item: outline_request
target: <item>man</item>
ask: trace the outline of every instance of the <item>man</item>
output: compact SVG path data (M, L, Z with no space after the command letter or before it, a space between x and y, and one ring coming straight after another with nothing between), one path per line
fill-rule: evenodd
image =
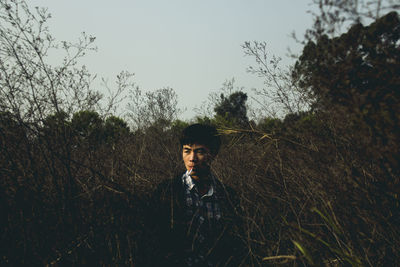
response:
M238 266L243 257L243 246L238 235L241 225L238 213L238 202L232 189L223 185L214 175L210 169L211 164L218 152L221 144L220 138L215 128L211 126L199 124L194 124L184 129L180 140L182 151L182 159L187 171L171 180L166 180L159 185L150 202L151 217L149 219L152 232L151 238L154 241L148 261L152 261L152 265L161 266Z

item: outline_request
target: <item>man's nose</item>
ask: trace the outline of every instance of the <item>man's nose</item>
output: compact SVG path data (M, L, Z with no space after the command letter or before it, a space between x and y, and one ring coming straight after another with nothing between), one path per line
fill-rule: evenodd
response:
M197 160L197 156L196 153L192 152L191 151L190 157L190 161L196 161Z

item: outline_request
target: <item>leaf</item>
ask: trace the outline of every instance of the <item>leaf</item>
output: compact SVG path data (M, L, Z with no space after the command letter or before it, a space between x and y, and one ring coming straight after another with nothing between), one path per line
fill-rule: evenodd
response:
M292 240L293 243L296 247L303 255L308 261L311 265L314 265L314 263L310 254L307 250L307 249L301 246L300 243L296 242L297 241Z

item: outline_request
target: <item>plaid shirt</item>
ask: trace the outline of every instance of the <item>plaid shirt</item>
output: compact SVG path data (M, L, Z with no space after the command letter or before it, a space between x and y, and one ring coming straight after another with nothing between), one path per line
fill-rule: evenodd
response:
M217 236L221 229L221 226L219 222L221 218L221 213L216 186L215 177L211 174L210 180L211 182L209 190L206 195L200 196L197 186L187 172L182 176L182 180L184 187L187 229L187 244L185 244L185 261L188 266L215 266L208 257L213 248L218 237Z

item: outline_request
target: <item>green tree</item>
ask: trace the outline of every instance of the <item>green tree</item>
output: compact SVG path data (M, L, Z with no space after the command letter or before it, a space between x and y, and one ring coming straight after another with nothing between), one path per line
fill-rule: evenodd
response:
M315 40L323 35L327 35L331 37L334 37L341 34L347 27L361 23L364 24L370 23L380 18L384 14L397 10L400 6L399 0L343 0L339 1L335 0L313 0L312 3L315 8L309 11L312 14L314 22L312 27L306 31L305 38L307 40Z
M43 131L49 134L58 134L63 132L67 130L65 129L70 128L70 126L69 115L65 112L64 111L60 111L60 112L48 116L44 119L43 124Z
M386 152L395 151L399 152L398 139L400 135L400 115L398 111L400 104L400 22L399 15L395 12L390 12L367 27L360 24L355 25L346 33L334 38L323 35L315 42L311 41L304 47L303 52L296 64L293 75L299 87L303 88L314 99L313 106L315 110L327 111L331 112L336 107L342 108L351 114L354 120L362 121L372 134L373 142ZM399 162L389 158L396 170L399 166Z
M113 142L117 141L121 138L128 135L130 131L129 127L126 122L122 119L118 117L114 116L110 116L105 120L104 125L104 131L106 140L109 141Z
M231 94L227 97L223 94L220 95L220 101L216 105L214 109L216 113L217 117L219 116L238 125L243 126L247 126L248 122L246 102L247 100L247 94L243 92L239 91Z
M80 111L74 114L71 120L71 127L75 134L81 142L87 142L93 145L98 144L102 142L104 137L104 131L103 120L98 113L94 111L84 110L85 111Z
M386 99L390 94L398 101L397 89L400 82L398 77L399 72L400 56L399 45L400 31L399 27L400 21L397 12L392 12L368 26L360 24L354 25L347 33L335 38L330 38L324 34L315 42L311 41L304 47L303 52L296 64L293 75L299 86L309 91L315 101L314 106L326 107L332 102L356 109L363 109L370 108L369 103Z

